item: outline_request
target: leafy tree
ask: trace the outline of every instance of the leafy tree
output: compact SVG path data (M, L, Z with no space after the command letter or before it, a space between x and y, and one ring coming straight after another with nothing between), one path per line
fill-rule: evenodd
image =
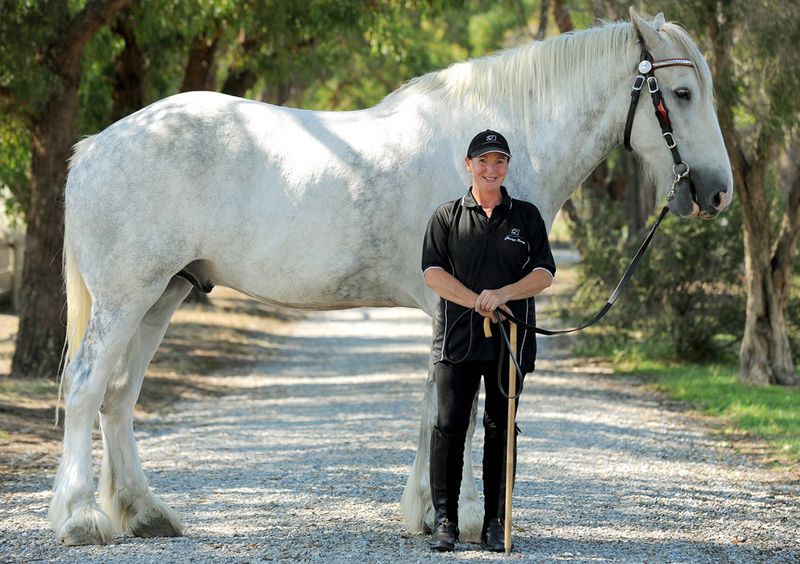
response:
M26 245L20 303L20 324L12 370L14 374L28 376L52 376L57 372L64 336L64 327L57 314L62 311L64 300L60 274L62 231L60 203L70 149L76 140L82 53L88 41L127 0L95 0L84 2L50 0L34 1L0 4L0 96L3 108L30 137L30 175L29 192L24 199L27 224ZM26 136L16 135L18 141Z
M778 158L800 126L800 112L797 108L797 93L800 89L800 53L790 47L800 41L800 28L796 25L800 14L800 3L771 0L754 3L741 0L717 2L693 0L667 3L682 7L680 13L690 27L697 32L708 48L710 65L714 74L720 123L733 167L736 194L741 201L747 297L746 318L740 353L740 381L752 384L796 384L798 380L793 363L786 316L800 233L800 182L782 184L776 170Z
M61 198L71 148L80 133L92 133L149 102L183 89L206 88L283 103L311 100L310 89L327 83L331 96L318 102L344 108L368 99L373 102L408 78L448 59L449 46L441 50L434 40L439 28L429 25L434 17L458 3L441 0L420 3L392 0L365 3L354 0L60 0L32 0L0 4L0 138L3 142L0 183L9 186L26 217L28 228L18 337L12 372L21 376L52 376L57 372L63 340L63 292L60 274L62 237ZM351 59L358 62L356 80L350 75Z

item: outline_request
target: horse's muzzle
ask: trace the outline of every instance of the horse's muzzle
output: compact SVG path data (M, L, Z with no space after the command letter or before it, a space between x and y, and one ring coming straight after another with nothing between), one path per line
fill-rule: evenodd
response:
M670 210L675 214L681 217L698 217L708 220L716 218L729 204L731 200L731 190L725 181L721 182L713 175L705 175L699 172L691 171L687 178L681 180L676 187L674 197L670 204Z

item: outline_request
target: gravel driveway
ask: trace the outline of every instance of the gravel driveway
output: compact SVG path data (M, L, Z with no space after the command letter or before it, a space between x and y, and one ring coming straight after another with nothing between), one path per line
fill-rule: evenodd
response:
M305 320L287 325L274 339L280 347L275 362L223 378L236 391L223 397L181 402L170 415L138 423L137 435L144 466L154 490L183 517L187 536L176 539L142 539L119 535L115 546L61 547L45 521L52 476L30 475L25 480L2 484L0 495L0 561L175 562L300 560L326 562L486 561L489 555L474 545L460 544L454 554L431 555L425 536L405 532L398 502L414 458L430 336L429 319L418 311L402 309L369 309L310 314ZM541 338L539 370L528 379L519 414L522 429L515 503L515 560L590 562L800 562L800 489L736 453L700 420L666 407L634 380L612 379L589 366L577 364L559 352L558 341ZM480 474L480 448L474 454L476 473Z

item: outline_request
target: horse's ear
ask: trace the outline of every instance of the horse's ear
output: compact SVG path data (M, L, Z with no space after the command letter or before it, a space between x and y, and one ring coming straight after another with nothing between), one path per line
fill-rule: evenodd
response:
M666 22L663 12L659 12L655 17L653 24L653 27L658 31L660 31L663 26Z
M655 27L640 16L632 6L630 10L631 21L640 43L650 51L654 51L661 41L656 27ZM660 18L663 22L663 14L659 14ZM656 23L658 25L659 17L656 17Z

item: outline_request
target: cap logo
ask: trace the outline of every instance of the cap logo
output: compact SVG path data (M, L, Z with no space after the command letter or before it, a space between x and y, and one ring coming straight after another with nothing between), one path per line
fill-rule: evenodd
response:
M497 140L497 136L493 134L491 134L486 136L486 141L495 141Z

